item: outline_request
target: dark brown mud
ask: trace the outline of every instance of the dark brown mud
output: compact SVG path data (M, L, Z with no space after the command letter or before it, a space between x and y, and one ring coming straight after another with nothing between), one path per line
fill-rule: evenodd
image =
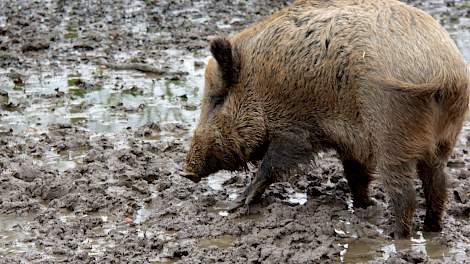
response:
M230 214L224 210L249 181L251 173L218 173L196 185L179 176L192 129L197 118L203 69L207 59L207 39L217 34L233 33L291 2L262 0L250 1L123 0L41 1L0 1L0 263L329 263L470 263L470 186L470 122L465 128L448 166L450 178L449 203L442 234L423 234L424 202L420 182L416 182L419 206L416 213L414 238L408 241L394 241L388 236L391 226L388 202L380 185L375 182L372 193L377 205L366 210L353 210L349 190L340 165L334 153L323 153L317 163L290 182L275 184L268 189L261 204ZM429 12L447 28L466 58L470 62L470 2L466 0L408 1Z

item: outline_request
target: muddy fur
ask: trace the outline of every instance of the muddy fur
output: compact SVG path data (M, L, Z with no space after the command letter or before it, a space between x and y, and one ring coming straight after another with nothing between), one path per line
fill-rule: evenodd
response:
M229 38L217 38L211 42L212 57L207 66L201 115L187 158L186 169L194 181L220 170L235 170L246 167L247 163L260 161L259 172L242 197L241 204L249 204L259 199L267 186L299 165L310 161L313 154L326 149L335 149L341 158L353 197L355 206L365 207L371 204L368 195L368 184L374 178L381 180L393 205L396 225L394 232L396 238L410 237L415 203L415 191L412 179L419 176L423 181L427 208L425 230L439 232L446 196L446 176L443 169L462 127L469 100L469 79L466 65L460 53L444 29L430 16L419 10L397 1L367 0L299 1Z

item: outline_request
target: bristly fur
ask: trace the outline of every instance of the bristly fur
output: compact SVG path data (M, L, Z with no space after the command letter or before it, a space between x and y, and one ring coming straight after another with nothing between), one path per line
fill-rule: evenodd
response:
M211 42L210 49L214 59L209 60L205 74L205 84L200 117L186 160L186 170L197 180L219 170L246 169L246 164L260 162L257 176L247 189L248 194L244 202L249 204L261 196L267 186L311 159L312 155L322 150L334 149L341 159L352 195L355 207L366 207L371 204L368 187L374 176L382 182L392 204L396 220L395 237L401 238L410 236L415 203L415 190L412 179L418 176L422 179L426 201L425 230L439 231L447 194L446 189L445 165L463 125L469 102L469 77L466 63L447 32L430 16L419 10L396 0L297 0L293 5L281 10L230 38L217 38Z

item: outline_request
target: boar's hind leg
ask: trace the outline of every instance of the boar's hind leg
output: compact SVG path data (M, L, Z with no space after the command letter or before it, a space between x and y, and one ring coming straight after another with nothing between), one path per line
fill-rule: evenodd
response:
M423 184L426 203L426 214L424 224L424 231L437 232L441 231L442 229L441 221L443 212L447 198L447 176L444 170L447 158L452 149L449 145L440 145L437 158L425 161L419 161L417 167L419 176Z
M263 158L259 169L254 179L241 196L236 200L234 205L229 210L231 211L243 205L249 205L258 201L259 201L266 188L278 178L278 175L288 173L295 168L301 163L305 163L311 160L313 148L308 139L308 132L302 129L295 128L293 127L286 131L272 133L267 150Z
M366 208L374 203L369 197L369 184L372 180L372 176L369 170L362 164L354 160L348 159L343 159L343 163L344 173L348 182L353 198L353 203L354 207L359 208Z
M392 205L395 217L395 223L394 236L396 239L409 238L411 234L413 216L415 209L416 196L413 182L416 172L416 162L409 162L400 164L385 166L380 169L380 172L383 178L385 190L387 192Z
M423 184L426 203L426 214L424 224L424 231L438 232L441 231L441 219L447 197L446 182L446 175L444 171L444 164L441 163L433 165L428 164L424 162L418 162L418 173Z

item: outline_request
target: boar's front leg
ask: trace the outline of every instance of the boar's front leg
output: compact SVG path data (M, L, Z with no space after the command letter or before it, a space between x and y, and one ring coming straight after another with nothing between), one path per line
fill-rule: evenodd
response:
M239 198L235 200L233 205L228 210L232 211L244 205L249 205L259 201L265 190L273 182L281 175L289 172L297 167L301 163L309 162L312 157L313 148L309 141L309 135L307 131L299 128L290 128L289 130L276 133L272 135L266 152L262 160L258 171L254 179Z
M233 201L228 210L230 212L234 211L240 207L251 204L257 201L259 201L265 190L273 181L273 177L272 172L266 169L268 165L263 161L256 175L252 181L244 191L237 199Z
M356 208L366 208L369 206L374 205L374 202L370 199L369 194L369 185L372 180L372 175L369 169L364 165L352 159L343 158L342 161L345 175L347 179L353 198L353 206Z

